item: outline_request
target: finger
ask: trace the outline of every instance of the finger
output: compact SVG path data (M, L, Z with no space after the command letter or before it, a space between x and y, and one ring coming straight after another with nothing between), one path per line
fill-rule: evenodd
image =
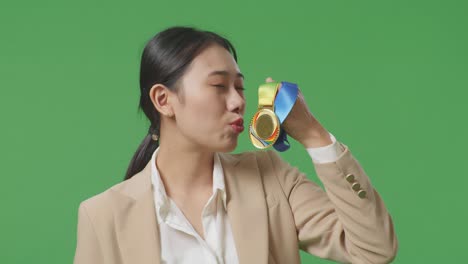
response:
M266 80L266 82L273 82L273 79L271 77L267 77Z

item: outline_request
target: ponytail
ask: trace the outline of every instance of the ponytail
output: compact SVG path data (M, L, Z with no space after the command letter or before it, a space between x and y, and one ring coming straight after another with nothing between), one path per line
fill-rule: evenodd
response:
M131 160L125 176L124 181L129 179L144 168L150 160L154 151L158 148L160 142L153 137L158 135L155 129L153 129L153 126L150 126L149 132L137 149Z

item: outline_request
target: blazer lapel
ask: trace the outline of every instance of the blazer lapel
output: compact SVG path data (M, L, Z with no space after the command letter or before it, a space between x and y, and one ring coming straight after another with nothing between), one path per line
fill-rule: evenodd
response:
M268 224L267 209L261 176L257 164L257 160L254 152L248 152L238 156L226 153L218 153L223 167L227 198L226 204L227 212L235 242L239 263L268 263ZM160 264L161 252L160 238L155 209L151 179L151 172L150 161L144 169L131 178L112 188L119 198L114 206L117 243L122 253L123 263Z
M150 161L145 168L130 179L113 188L121 198L117 202L115 206L115 221L117 241L120 250L122 254L121 256L124 263L130 263L149 264L160 263L160 245L159 230L155 210L151 180Z
M268 259L268 224L267 209L261 176L257 164L257 160L254 152L246 152L240 157L229 154L221 153L220 158L223 167L227 193L227 213L231 226L239 259L239 263L267 263Z

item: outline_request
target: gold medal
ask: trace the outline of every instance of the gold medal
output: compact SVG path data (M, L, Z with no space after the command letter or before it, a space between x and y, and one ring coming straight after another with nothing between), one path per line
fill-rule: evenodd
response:
M250 126L250 138L254 146L261 149L266 148L274 144L277 139L279 135L280 129L279 131L280 125L279 120L275 113L269 109L265 108L259 110L252 119Z
M262 84L259 88L259 106L258 110L253 117L250 123L249 130L250 139L254 146L260 149L263 149L269 147L275 143L279 136L280 128L280 122L277 116L274 111L274 100L279 87L280 83L268 83Z

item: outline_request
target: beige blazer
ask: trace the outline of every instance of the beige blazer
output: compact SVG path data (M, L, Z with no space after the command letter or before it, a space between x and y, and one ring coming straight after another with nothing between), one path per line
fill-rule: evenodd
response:
M368 177L347 146L338 141L344 151L336 162L314 164L317 175L323 183L325 191L296 168L282 159L276 151L270 150L251 151L238 154L219 153L224 172L227 192L227 213L230 221L240 263L282 263L289 264L300 263L299 249L322 258L327 258L343 263L389 263L396 255L398 244L391 217L378 193L373 188ZM117 184L105 191L82 202L78 211L77 241L74 264L151 264L160 263L160 243L150 177L150 162L145 168L130 179ZM363 199L358 196L359 189L368 193ZM361 186L354 185L357 191L352 188L354 182Z

